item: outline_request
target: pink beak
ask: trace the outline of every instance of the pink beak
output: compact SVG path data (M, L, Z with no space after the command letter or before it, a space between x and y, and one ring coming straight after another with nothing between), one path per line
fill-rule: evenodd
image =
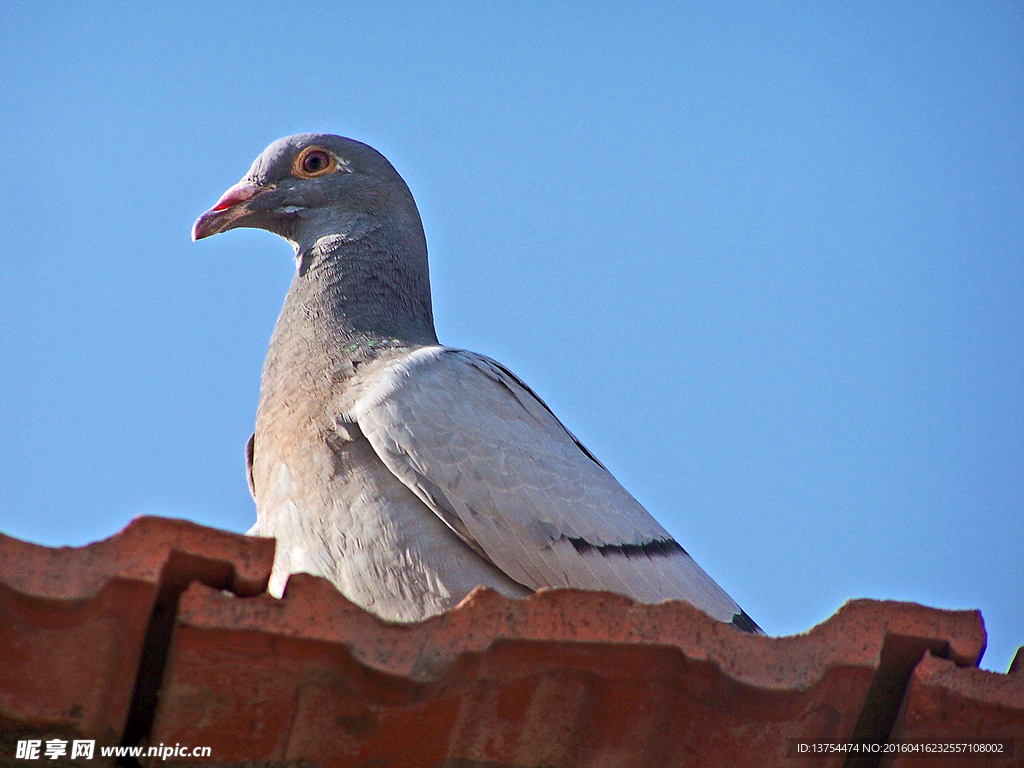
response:
M230 188L223 194L214 206L199 217L192 228L192 239L196 241L223 231L232 223L245 214L247 210L242 204L259 194L273 188L272 186L261 187L248 180L243 180Z

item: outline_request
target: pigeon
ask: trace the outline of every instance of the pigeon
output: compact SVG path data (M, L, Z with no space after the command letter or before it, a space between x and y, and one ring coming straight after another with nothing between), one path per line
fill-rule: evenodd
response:
M280 597L290 573L303 572L326 577L352 602L392 623L419 621L449 609L481 585L516 599L546 587L611 591L647 604L677 598L742 631L763 634L757 625L516 375L492 358L439 344L434 330L425 236L417 207L405 181L383 155L364 143L329 134L299 134L272 142L255 161L247 174L194 223L194 241L239 227L265 229L292 243L297 269L273 333L263 371L255 431L246 448L249 482L258 517L251 533L278 541L269 591Z

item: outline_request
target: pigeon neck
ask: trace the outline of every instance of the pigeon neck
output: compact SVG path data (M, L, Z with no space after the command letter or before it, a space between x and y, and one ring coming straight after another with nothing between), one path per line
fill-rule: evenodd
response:
M349 234L333 234L320 237L307 247L297 246L297 271L282 314L290 314L290 324L316 336L325 333L333 340L349 340L358 344L394 346L412 344L437 344L433 323L425 241L420 228L418 237L401 237L382 226L353 239Z

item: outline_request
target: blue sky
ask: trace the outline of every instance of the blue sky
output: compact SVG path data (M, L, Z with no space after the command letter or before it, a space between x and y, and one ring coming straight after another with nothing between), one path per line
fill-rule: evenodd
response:
M774 635L806 631L850 598L871 597L982 610L991 638L983 666L1004 671L1024 637L1024 13L1019 2L859 4L826 10L813 3L591 4L583 11L530 2L442 4L95 4L3 3L0 10L0 160L5 171L0 248L0 531L45 544L80 544L109 536L139 513L176 516L243 532L255 519L244 476L243 447L253 427L262 359L293 268L290 246L264 232L238 231L193 245L188 229L272 139L300 131L333 131L373 144L393 161L416 195L428 234L437 329L443 342L494 356L518 373L759 623Z

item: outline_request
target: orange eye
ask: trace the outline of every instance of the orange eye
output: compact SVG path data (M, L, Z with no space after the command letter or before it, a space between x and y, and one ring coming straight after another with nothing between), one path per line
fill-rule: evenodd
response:
M321 176L336 170L336 160L328 151L320 147L312 146L304 149L296 158L293 164L293 173L302 178L313 178Z

